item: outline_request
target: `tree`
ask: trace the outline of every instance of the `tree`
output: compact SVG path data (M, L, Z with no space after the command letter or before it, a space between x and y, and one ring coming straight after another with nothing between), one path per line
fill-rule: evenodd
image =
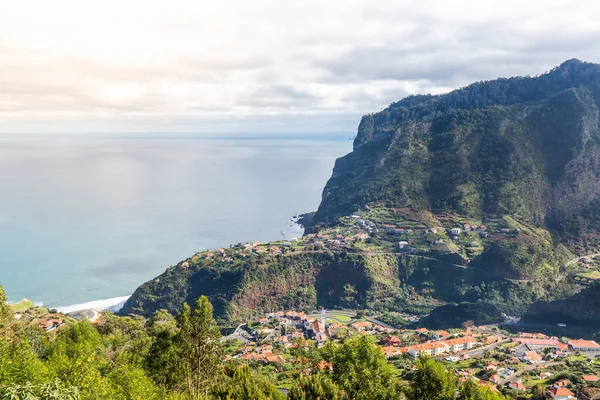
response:
M213 316L213 308L206 296L201 296L197 301L193 310L185 303L181 312L176 319L180 330L178 338L188 394L193 399L198 399L208 394L210 388L214 383L219 374L222 364L220 358L220 332Z
M7 298L2 286L0 284L0 328L1 328L10 322L12 315L12 311L10 306L7 302Z
M494 392L487 387L481 385L477 383L472 379L468 379L460 388L459 391L461 400L504 400L505 397L499 393Z
M397 399L400 392L400 384L395 375L393 367L387 363L379 347L374 343L374 339L369 336L361 336L346 341L340 345L329 344L322 349L323 358L332 363L333 367L331 378L346 394L348 398L359 400L374 399Z
M79 400L80 398L79 390L75 387L65 387L60 380L56 379L54 381L38 385L35 385L29 382L23 385L13 384L3 389L0 389L0 398L5 399L26 399L49 400Z
M285 398L272 383L259 376L254 375L248 366L238 366L228 365L225 370L226 381L215 386L211 394L218 400L284 400Z
M454 400L457 387L455 379L451 371L447 370L444 365L428 357L420 357L417 361L416 365L417 369L412 377L410 386L406 393L407 400L420 400L424 399L433 400Z
M180 356L181 352L180 343L177 339L177 333L168 330L158 332L151 346L144 365L148 374L154 381L159 386L169 390L179 388L184 379L184 370Z
M334 400L342 400L346 398L343 390L331 380L331 378L324 373L317 373L319 374L301 377L298 386L292 387L288 395L288 400L319 400L323 399Z

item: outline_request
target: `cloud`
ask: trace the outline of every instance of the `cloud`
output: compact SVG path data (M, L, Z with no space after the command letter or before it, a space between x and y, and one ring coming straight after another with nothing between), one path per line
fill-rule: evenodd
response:
M92 4L68 0L52 3L41 1L8 3L0 17L0 132L49 131L254 131L269 130L298 131L297 122L307 131L355 130L361 115L378 110L411 93L441 93L474 81L506 76L543 73L564 60L575 57L600 63L597 47L600 30L595 18L600 12L600 4L592 1L488 1L395 0L293 1L260 0L256 2L233 0L211 3L182 0L170 8L164 1L132 0L124 3L111 0Z

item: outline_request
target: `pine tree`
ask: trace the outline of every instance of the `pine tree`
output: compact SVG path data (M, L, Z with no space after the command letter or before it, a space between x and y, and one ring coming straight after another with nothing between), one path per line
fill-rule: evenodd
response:
M193 399L199 399L206 396L221 371L222 365L220 358L220 332L213 316L213 308L206 296L201 296L197 301L193 310L185 303L182 310L177 319L179 330L179 341L181 352L181 359L184 365L186 384L189 396Z

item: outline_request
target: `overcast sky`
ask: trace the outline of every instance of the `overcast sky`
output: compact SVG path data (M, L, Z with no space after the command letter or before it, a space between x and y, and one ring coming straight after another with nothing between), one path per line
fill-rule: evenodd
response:
M281 0L159 1L111 0L95 1L0 1L0 132L354 132L362 114L379 110L408 94L445 92L475 81L503 76L540 74L570 57L600 63L600 1L529 0L475 1L422 0L416 1L333 0L303 1Z

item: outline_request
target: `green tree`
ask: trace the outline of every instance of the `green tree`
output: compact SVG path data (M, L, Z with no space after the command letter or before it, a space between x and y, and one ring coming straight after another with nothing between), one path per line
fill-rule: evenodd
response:
M345 341L342 345L329 344L322 349L323 358L332 363L333 367L331 378L346 394L348 398L359 400L376 399L397 399L400 392L400 384L395 375L393 367L387 363L379 347L374 343L374 339L369 336L361 336Z
M417 369L412 377L410 386L406 393L407 400L420 400L424 399L433 400L454 400L457 388L456 380L451 371L447 370L444 365L428 357L420 357L417 361L416 365Z
M179 330L179 341L181 349L181 359L183 363L187 389L189 396L193 399L198 399L208 394L210 388L214 383L221 371L222 363L220 357L220 332L213 316L213 307L206 296L201 296L197 301L193 310L185 302L182 310L177 319Z
M273 384L264 378L254 375L248 366L238 366L228 365L225 369L225 381L217 385L213 388L212 395L219 400L284 400L285 396L281 394Z
M12 311L10 306L7 302L7 298L2 286L0 284L0 328L1 328L10 322L12 315Z
M319 374L301 377L298 386L292 387L288 396L288 400L319 400L323 399L334 400L342 400L346 398L344 391L336 384L332 381L330 377L323 373L317 373Z
M501 394L493 391L488 388L477 383L473 379L469 379L460 387L459 391L461 400L502 400L507 399Z
M145 362L145 367L148 374L159 386L170 390L172 389L179 388L185 379L184 374L184 367L180 356L181 352L180 343L177 339L177 333L168 330L158 332L151 346Z
M79 390L75 387L65 386L60 380L56 379L50 382L36 385L29 382L21 385L13 384L3 389L0 389L0 398L4 399L19 400L35 400L80 400L80 395Z

